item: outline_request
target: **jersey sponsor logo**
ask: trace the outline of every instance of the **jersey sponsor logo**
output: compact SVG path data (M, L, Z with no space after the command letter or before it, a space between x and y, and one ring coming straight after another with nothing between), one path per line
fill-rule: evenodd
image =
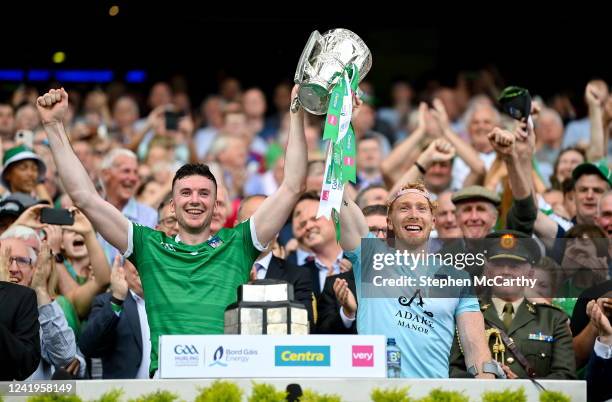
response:
M408 307L410 310L398 310L395 315L397 320L397 325L429 336L430 330L434 329L432 317L434 317L434 313L425 309L425 303L420 290L418 288L410 299L406 297L402 296L398 299L398 303L402 306ZM421 310L423 315L419 314L417 308Z
M412 303L414 302L416 297L418 296L418 302L415 304L422 309L424 314L432 318L435 316L432 312L428 311L424 308L425 303L421 294L421 290L417 289L412 297L408 300L406 297L402 296L398 298L398 303L403 306L411 307Z
M176 251L175 247L171 244L161 241L160 244L163 248L169 251L176 252Z

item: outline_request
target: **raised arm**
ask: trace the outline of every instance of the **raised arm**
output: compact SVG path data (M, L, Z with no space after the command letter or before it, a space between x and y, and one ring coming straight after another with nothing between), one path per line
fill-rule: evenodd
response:
M425 137L426 129L425 115L427 112L427 104L422 102L419 106L418 115L418 126L413 132L396 147L391 152L381 163L381 169L385 183L388 187L392 187L401 178L401 173L415 161L418 156L420 150L419 145L420 141Z
M355 202L344 192L343 195L343 204L340 210L340 217L341 233L340 244L343 250L348 251L355 250L360 245L361 239L367 235L369 228L362 212Z
M430 144L424 152L420 154L416 161L425 171L431 167L433 163L449 161L455 156L455 148L447 141L441 138L439 138L430 143ZM419 169L416 164L413 164L396 182L390 190L390 194L394 194L398 191L405 185L417 181L423 174Z
M485 169L485 165L475 149L469 144L452 131L446 111L442 102L438 99L434 99L433 104L434 108L432 114L442 128L444 137L455 147L457 154L470 168L473 173L479 177L483 177L486 172Z
M83 235L85 243L89 256L90 262L93 272L93 279L91 278L84 284L77 287L66 296L74 305L79 317L84 318L88 316L93 301L96 295L102 293L110 282L110 278L111 270L103 250L90 223L84 215L76 208L74 212L75 218L75 224L66 228Z
M37 99L37 107L47 135L58 172L65 189L78 208L83 211L92 223L95 229L111 244L123 253L127 250L128 238L128 233L130 222L114 207L100 197L91 181L87 172L72 149L62 122L68 106L68 94L63 88L59 90L53 89Z
M489 140L495 150L505 163L507 168L510 185L512 192L513 198L518 199L523 199L529 197L531 193L531 175L526 173L521 164L527 163L531 167L531 162L529 158L523 158L517 151L517 140L512 132L496 127L488 135Z
M589 147L587 150L587 159L590 161L595 161L604 158L608 149L604 147L605 143L603 120L603 103L605 100L605 95L601 93L596 85L588 84L585 91L585 96L588 106L588 113L590 124L590 138Z
M304 112L300 107L297 111L290 111L290 127L287 147L285 155L284 178L277 191L267 198L256 211L253 216L257 238L261 244L266 244L273 240L286 222L292 210L300 195L305 190L305 184L307 165L307 148L304 131ZM298 86L296 84L292 91L292 106L296 101Z

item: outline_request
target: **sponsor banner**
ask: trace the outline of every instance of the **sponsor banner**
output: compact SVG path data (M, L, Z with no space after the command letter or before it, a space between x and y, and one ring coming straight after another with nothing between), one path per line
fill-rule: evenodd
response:
M340 335L331 336L317 335L298 336L246 335L166 335L160 337L159 358L160 378L233 378L256 377L260 378L299 377L307 378L352 377L361 377L382 378L386 376L386 338L382 336Z

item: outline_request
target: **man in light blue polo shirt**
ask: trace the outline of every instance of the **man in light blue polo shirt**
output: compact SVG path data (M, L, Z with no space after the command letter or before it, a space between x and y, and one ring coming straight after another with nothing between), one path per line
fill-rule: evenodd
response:
M449 355L456 327L467 355L466 364L477 378L493 378L504 374L492 359L484 338L484 321L476 298L466 293L464 287L454 287L445 289L419 286L417 277L467 279L467 273L449 266L418 264L413 267L404 263L376 266L373 262L382 262L375 255L394 256L405 251L415 256L425 248L434 222L435 203L422 183L406 185L391 198L387 217L389 237L394 238L395 249L368 233L368 228L361 210L345 196L340 216L341 226L341 245L353 265L357 295L357 329L359 334L381 334L395 339L402 353L402 377L435 378L447 378L449 374ZM388 279L415 278L417 285L413 286L408 285L397 287L372 285L382 281L375 276ZM346 315L347 311L342 310L341 314Z

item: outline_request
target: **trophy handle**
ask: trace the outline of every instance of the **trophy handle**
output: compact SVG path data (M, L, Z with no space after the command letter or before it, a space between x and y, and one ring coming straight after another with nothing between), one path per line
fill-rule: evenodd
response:
M304 71L312 69L312 67L308 61L316 44L319 43L322 38L321 34L315 30L311 34L299 60L297 68L295 73L294 80L295 84L301 84L303 80L304 75Z

